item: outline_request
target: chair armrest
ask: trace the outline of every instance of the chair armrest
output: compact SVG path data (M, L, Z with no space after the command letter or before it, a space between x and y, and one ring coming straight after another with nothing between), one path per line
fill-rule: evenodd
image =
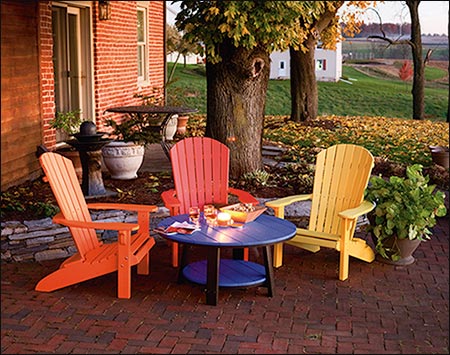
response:
M174 189L164 191L161 193L161 197L166 208L170 209L169 210L170 215L173 216L179 214L179 212L181 204L179 200L176 196L176 193Z
M269 207L276 208L284 207L296 202L302 201L309 200L312 198L312 194L304 194L300 195L295 195L282 198L269 201L268 201L264 204Z
M312 194L304 194L300 195L294 195L270 201L268 201L264 204L268 207L271 207L274 211L275 216L280 218L284 218L284 207L296 202L309 200L312 199Z
M231 195L236 195L241 203L250 203L254 205L258 205L259 203L259 201L249 193L245 191L239 189L233 188L228 188L228 193L233 194Z
M158 211L158 207L154 205L131 204L111 203L91 203L86 205L90 209L113 209L130 211L141 212L156 212Z
M63 217L62 213L59 213L53 217L52 222L63 225L68 227L83 228L92 228L98 230L108 230L129 231L134 231L139 229L139 225L134 223L110 222L96 222L78 221L68 220Z
M338 214L341 218L348 219L355 219L362 215L363 215L369 212L375 208L375 203L374 203L364 200L358 207L350 209L345 210L338 213Z

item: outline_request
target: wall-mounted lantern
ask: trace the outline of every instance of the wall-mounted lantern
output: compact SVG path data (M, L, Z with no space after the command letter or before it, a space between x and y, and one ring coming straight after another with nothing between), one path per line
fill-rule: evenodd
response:
M100 0L99 3L98 7L99 11L99 20L107 20L111 19L111 6L110 1L102 0Z

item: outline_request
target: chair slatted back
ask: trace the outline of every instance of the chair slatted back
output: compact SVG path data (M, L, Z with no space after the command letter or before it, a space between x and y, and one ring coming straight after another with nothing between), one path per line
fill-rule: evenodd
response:
M198 206L202 209L205 204L226 204L228 200L229 176L229 148L219 141L206 137L189 137L180 141L173 146L170 151L175 189L177 197L181 203L180 209L180 213L188 213L189 206Z
M341 220L338 216L338 212L351 208L355 208L363 201L365 189L368 183L372 169L374 165L374 160L372 154L366 149L360 146L349 144L338 144L320 152L317 156L313 190L313 195L309 225L310 230L335 234L339 233Z
M39 161L51 187L53 193L57 201L60 210L65 219L70 220L91 222L92 220L80 185L72 162L58 153L46 152L40 156ZM98 247L101 243L98 239L94 229L88 228L69 228L78 251L83 260L88 251Z

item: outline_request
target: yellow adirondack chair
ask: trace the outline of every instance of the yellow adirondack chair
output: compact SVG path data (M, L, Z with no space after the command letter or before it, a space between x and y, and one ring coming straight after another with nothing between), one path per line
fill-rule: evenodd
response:
M158 210L157 206L110 203L98 203L86 204L73 164L70 160L57 153L48 152L41 155L39 159L59 206L60 212L53 218L53 222L69 227L70 231L78 252L67 259L61 264L60 268L39 281L35 288L36 291L49 292L109 273L118 271L118 298L131 298L131 267L137 264L137 273L148 275L150 259L149 251L155 244L155 239L149 235L150 219L150 213ZM110 209L134 211L138 213L137 223L104 222L93 222L88 209ZM118 230L118 242L103 244L96 235L96 230Z
M311 200L311 209L308 229L298 228L296 236L286 243L314 252L320 251L320 247L332 248L340 252L339 279L343 281L348 278L349 266L349 255L367 262L372 262L375 257L373 250L365 241L359 238L353 238L358 218L374 209L374 204L364 200L364 191L367 186L374 163L373 155L366 149L357 145L345 144L339 144L322 151L317 155L313 189L312 194L296 195L266 202L266 206L273 208L276 217L284 218L284 208L295 202ZM283 247L281 243L274 246L274 268L282 265Z

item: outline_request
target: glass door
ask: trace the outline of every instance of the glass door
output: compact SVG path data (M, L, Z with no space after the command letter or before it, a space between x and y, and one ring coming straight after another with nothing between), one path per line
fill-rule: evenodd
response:
M89 8L84 9L63 4L53 5L52 12L53 50L53 58L56 112L68 113L67 112L80 110L82 120L91 120L92 106L90 98L91 94L90 65L91 61L89 39ZM68 138L64 132L57 132L57 141L62 141Z

